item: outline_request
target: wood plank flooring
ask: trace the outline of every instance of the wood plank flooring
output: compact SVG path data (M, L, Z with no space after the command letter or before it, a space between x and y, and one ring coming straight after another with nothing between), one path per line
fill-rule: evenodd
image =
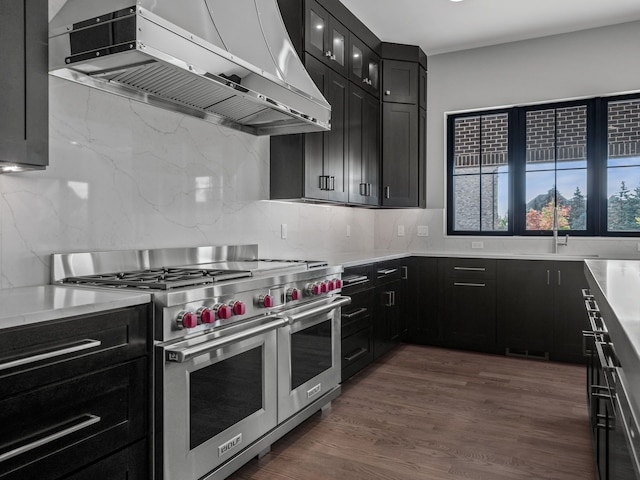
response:
M402 345L344 385L342 395L334 401L331 411L323 416L317 414L272 446L272 451L260 460L254 459L231 476L229 480L519 480L595 480L585 395L585 368L580 366L411 345Z

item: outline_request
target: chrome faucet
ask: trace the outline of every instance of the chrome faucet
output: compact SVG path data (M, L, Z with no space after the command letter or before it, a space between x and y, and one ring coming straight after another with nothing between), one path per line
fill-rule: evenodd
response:
M559 239L558 234L558 210L557 206L554 207L553 228L553 236L554 254L558 254L558 246L568 246L568 240L569 236L570 235L566 234L563 240Z

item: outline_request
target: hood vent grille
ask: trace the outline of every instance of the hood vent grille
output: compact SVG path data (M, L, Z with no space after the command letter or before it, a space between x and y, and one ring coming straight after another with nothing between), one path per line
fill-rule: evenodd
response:
M139 0L137 6L127 7L120 4L121 0L111 0L119 9L107 13L102 0L69 0L50 23L50 74L129 98L189 115L256 135L271 135L322 131L330 129L330 107L304 69L292 46L281 19L276 0L191 0L187 3L170 0ZM278 20L281 37L272 40L274 29L261 24L267 20L273 23ZM260 68L244 60L240 53L231 51L233 45L261 64ZM216 24L224 22L227 38L221 38ZM273 62L272 68L266 71L264 61ZM247 24L258 32L243 31ZM229 28L226 22L234 22L238 29ZM254 50L268 52L258 58ZM207 28L202 19L213 22ZM298 86L288 83L286 78L291 78ZM240 11L248 18L238 18ZM261 40L264 45L250 45Z

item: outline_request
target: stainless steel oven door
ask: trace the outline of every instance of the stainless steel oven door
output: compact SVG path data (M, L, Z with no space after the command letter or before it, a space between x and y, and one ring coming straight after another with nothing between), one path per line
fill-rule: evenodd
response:
M339 385L341 372L340 307L351 302L350 297L336 296L322 299L281 313L289 318L289 324L278 331L278 423L282 422Z
M277 330L288 322L280 317L269 316L249 322L242 329L230 328L226 334L212 333L165 346L160 361L164 362L162 390L162 418L163 424L162 467L164 480L195 480L214 470L277 425Z

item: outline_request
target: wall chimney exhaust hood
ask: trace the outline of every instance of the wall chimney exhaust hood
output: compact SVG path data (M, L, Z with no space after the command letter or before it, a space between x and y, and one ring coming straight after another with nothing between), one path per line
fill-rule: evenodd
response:
M294 49L283 22L276 0L68 0L49 24L49 68L50 74L132 99L203 119L256 135L272 135L330 130L331 108L309 76Z

